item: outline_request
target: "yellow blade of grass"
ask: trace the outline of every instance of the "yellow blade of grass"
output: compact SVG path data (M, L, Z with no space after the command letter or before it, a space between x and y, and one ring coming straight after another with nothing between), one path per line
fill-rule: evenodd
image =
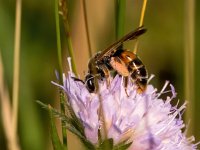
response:
M143 3L141 13L139 25L139 27L143 26L144 22L144 17L147 3L147 0L143 0ZM138 38L135 44L134 51L133 51L136 55L137 51L139 42Z
M10 101L9 96L8 90L4 84L4 79L3 66L1 54L0 52L0 102L2 118L2 122L5 134L7 141L8 149L11 150L18 150L20 149L17 141L17 137L15 133L14 132L12 125L12 114Z
M13 131L15 135L17 132L18 112L19 94L19 80L20 62L20 45L21 27L21 7L22 3L21 0L17 0L16 3L16 12L15 28L15 32L14 55L14 62L13 67L14 71L13 78L13 92L12 96L13 100L12 99L13 105L12 117L13 121Z

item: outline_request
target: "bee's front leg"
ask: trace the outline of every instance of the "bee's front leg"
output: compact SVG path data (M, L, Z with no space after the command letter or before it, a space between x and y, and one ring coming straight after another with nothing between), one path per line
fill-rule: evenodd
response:
M110 86L110 72L108 68L104 65L100 65L102 66L100 67L103 72L104 76L106 80L107 88Z

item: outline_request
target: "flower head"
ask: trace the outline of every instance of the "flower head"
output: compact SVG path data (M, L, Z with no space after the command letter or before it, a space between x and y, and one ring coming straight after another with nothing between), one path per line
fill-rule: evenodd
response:
M118 75L112 79L110 84L108 87L105 81L99 81L99 93L89 93L84 83L73 79L74 75L70 71L67 76L64 77L64 85L62 87L68 96L70 105L71 105L76 115L81 121L84 127L84 131L87 139L95 145L98 144L98 131L103 128L103 124L104 122L107 138L112 138L115 145L125 140L132 143L129 149L132 150L144 150L148 149L163 150L169 150L174 149L178 150L189 149L196 149L196 145L191 143L195 140L193 137L187 139L182 130L185 126L181 118L182 117L182 113L186 106L185 102L181 107L173 106L169 103L176 97L176 93L174 87L170 84L170 91L165 91L168 84L167 81L163 88L159 93L152 85L148 85L146 91L141 94L137 93L137 86L131 82L128 83L127 92L125 90L123 84L123 78ZM103 121L100 119L99 112L100 107L101 103L104 117ZM161 99L160 96L165 93L171 92L171 96L167 96L166 99ZM102 102L100 103L99 94L101 97Z

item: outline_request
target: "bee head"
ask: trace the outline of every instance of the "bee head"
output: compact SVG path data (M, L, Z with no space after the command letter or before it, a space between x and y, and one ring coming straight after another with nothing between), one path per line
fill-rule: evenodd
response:
M90 93L96 92L94 91L96 90L95 83L95 77L91 74L87 74L85 78L85 81L86 87Z

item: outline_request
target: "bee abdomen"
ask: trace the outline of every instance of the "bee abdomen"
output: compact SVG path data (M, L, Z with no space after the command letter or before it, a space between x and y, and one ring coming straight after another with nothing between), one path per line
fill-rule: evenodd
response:
M131 71L130 74L130 75L133 80L140 79L147 79L148 77L148 76L145 66L141 66L140 68L137 68Z
M136 58L130 62L129 61L128 69L130 73L131 71L131 74L135 74L136 77L146 77L147 79L148 75L146 69L142 62L139 58Z
M138 77L144 78L148 78L148 75L146 69L144 65L142 65L142 66L136 69L136 72L138 73L136 73Z
M147 71L145 67L139 58L137 58L135 59L129 63L129 67L128 68L130 72L130 75L133 81L135 81L136 85L137 83L138 88L138 92L141 93L144 91L145 91L145 90L147 86L148 75Z

